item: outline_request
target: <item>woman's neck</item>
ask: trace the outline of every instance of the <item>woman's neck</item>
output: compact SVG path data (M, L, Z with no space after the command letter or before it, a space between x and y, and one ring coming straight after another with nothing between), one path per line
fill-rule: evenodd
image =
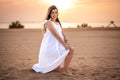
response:
M56 19L51 19L51 21L56 22Z

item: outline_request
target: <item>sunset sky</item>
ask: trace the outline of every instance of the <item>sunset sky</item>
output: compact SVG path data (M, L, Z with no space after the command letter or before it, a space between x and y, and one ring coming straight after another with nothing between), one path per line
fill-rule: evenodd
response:
M0 0L0 22L9 22L13 21L18 20L22 22L42 22L44 19L45 18L48 7L53 4L57 4L56 5L59 9L59 17L62 22L107 22L113 20L117 22L120 22L120 9L119 4L120 6L120 0Z

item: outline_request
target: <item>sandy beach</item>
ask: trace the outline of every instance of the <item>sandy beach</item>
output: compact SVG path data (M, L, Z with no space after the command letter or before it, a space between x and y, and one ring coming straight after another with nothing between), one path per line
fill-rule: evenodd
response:
M66 29L64 30L65 34L69 41L69 42L73 47L75 51L74 57L70 65L70 69L73 73L73 75L71 76L67 76L63 75L59 72L54 71L46 74L38 73L35 72L31 70L32 65L36 63L37 63L38 59L39 50L42 38L42 34L40 29L0 29L0 80L120 80L120 30L111 30L113 29L108 30L94 29L95 30L89 29Z

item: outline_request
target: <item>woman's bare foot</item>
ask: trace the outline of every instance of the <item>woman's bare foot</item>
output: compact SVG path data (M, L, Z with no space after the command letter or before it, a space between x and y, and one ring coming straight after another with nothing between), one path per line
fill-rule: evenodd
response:
M68 70L63 70L61 71L63 75L69 76L73 75L71 74L73 73Z

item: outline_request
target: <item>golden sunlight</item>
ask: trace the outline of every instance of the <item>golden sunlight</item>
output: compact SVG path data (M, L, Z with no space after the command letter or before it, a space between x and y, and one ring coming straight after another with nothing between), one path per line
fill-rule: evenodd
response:
M67 9L72 7L73 6L73 2L76 0L45 0L45 2L49 3L47 4L55 5L61 10Z

